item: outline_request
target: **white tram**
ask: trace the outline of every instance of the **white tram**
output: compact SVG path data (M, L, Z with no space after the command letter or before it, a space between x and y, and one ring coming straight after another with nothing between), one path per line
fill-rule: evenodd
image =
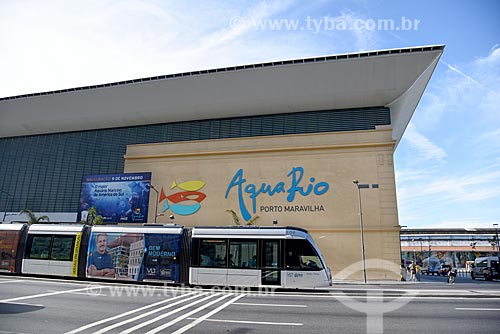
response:
M228 286L294 288L312 288L327 287L331 285L331 274L319 250L306 230L295 227L263 227L255 226L199 227L188 228L178 225L113 226L107 225L95 226L55 224L13 225L0 224L1 271L26 274L144 282L149 281L158 281L166 283L211 286Z
M38 224L34 224L29 227L26 244L26 248L22 262L22 273L27 274L34 274L75 277L79 276L79 259L81 258L80 247L82 236L87 227L82 225Z
M331 275L319 250L306 230L294 227L276 227L237 226L233 227L193 227L192 232L191 266L189 272L189 283L193 285L211 285L261 287L301 288L308 288L327 287L331 285Z

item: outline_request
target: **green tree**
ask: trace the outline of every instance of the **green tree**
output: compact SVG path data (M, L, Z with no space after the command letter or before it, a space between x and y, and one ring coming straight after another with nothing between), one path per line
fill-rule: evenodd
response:
M225 211L231 215L231 216L235 225L241 225L241 221L239 217L235 211L230 209L229 209ZM256 225L256 221L261 217L257 216L253 216L250 220L246 222L246 225Z
M104 223L103 218L100 214L99 216L95 206L92 206L88 211L87 223L90 225L100 225Z
M29 209L24 209L20 211L20 214L26 214L28 218L28 224L30 225L34 224L43 223L42 221L50 222L49 217L45 215L38 217Z
M241 225L240 219L239 217L234 210L229 209L225 211L227 212L232 216L233 224L237 225Z

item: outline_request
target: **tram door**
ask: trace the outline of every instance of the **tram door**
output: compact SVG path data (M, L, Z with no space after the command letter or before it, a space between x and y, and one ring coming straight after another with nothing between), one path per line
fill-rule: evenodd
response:
M280 240L263 240L262 255L262 274L261 281L262 285L281 285L281 273L279 268L280 258Z

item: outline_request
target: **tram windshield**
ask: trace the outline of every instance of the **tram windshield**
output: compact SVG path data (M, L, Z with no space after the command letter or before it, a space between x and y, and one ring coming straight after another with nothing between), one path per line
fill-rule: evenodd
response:
M299 239L291 239L286 241L286 251L285 264L287 269L296 270L320 270L324 269L323 265L318 255L312 246L307 240Z

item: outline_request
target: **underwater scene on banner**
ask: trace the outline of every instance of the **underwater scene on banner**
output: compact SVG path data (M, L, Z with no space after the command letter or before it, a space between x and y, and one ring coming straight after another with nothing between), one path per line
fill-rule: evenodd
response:
M89 223L90 208L94 208L103 219L103 223L147 223L150 190L151 172L143 173L110 174L96 175L88 175L83 177L82 182L82 187L80 195L80 202L77 217L77 222Z
M87 277L123 280L141 281L146 280L179 281L179 257L181 249L181 236L176 234L156 234L101 232L92 232L90 237L87 258L86 273Z

